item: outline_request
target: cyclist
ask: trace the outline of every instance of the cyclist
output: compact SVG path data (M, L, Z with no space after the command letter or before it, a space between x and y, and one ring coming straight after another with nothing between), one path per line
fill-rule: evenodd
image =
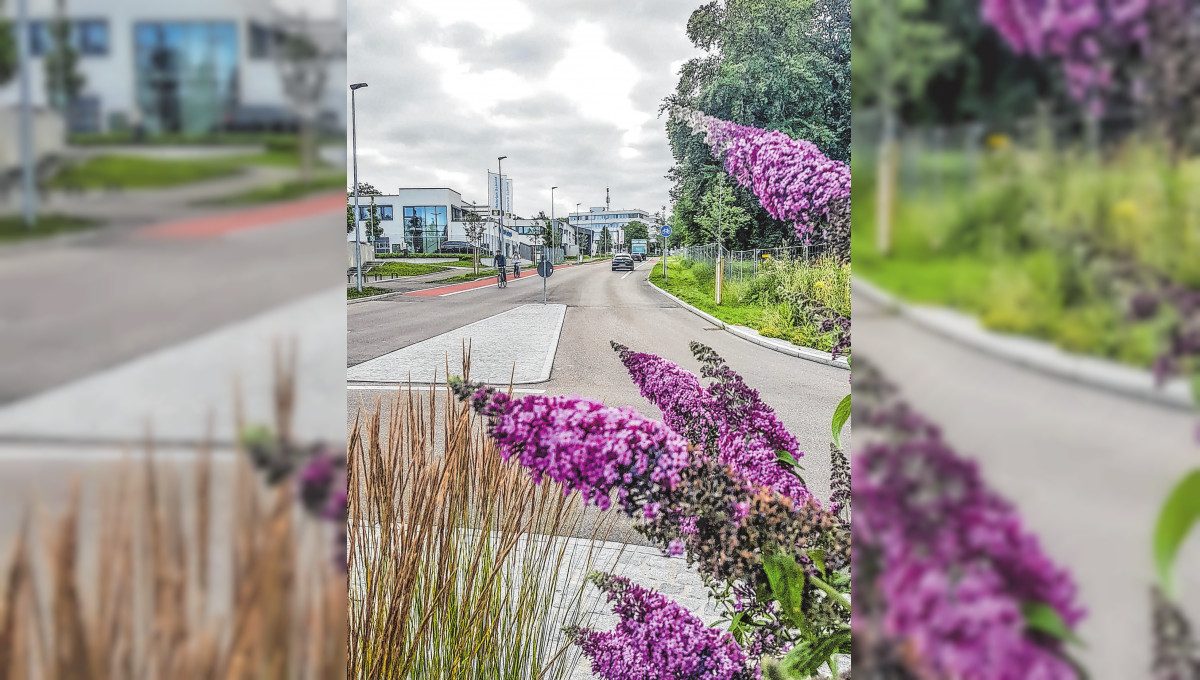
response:
M495 254L493 263L498 271L498 287L506 287L506 259L502 252L498 251Z
M520 276L519 257L514 258L513 266L514 278L519 278Z

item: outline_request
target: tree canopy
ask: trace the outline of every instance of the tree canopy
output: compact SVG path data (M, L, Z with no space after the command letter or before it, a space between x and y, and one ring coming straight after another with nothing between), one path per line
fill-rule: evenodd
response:
M687 61L681 69L676 89L664 102L664 107L677 105L740 124L781 131L793 138L810 140L828 157L847 162L850 156L850 0L713 0L693 12L687 26L688 38L707 54ZM687 243L704 236L695 226L698 205L714 181L726 174L701 137L672 116L666 126L675 164L667 175L673 182L671 196L675 206L673 227ZM770 217L747 190L734 186L733 199L752 219L735 238L738 245L747 247L775 245L790 236L791 227Z

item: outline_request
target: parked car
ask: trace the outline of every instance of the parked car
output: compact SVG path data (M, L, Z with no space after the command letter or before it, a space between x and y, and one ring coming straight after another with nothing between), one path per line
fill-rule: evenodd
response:
M437 253L454 254L472 254L473 248L468 242L452 241L445 241L437 251Z
M222 128L225 132L279 133L296 133L300 128L299 118L288 108L276 106L237 106L224 117Z
M611 270L616 271L620 269L634 270L635 266L632 256L626 253L618 253L613 256L611 266Z

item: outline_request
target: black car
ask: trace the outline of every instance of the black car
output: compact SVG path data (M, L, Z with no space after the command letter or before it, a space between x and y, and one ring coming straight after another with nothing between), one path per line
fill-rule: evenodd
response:
M635 266L633 258L629 254L623 253L619 253L613 256L611 266L611 270L616 271L620 269L626 269L630 271L634 270Z
M456 254L471 254L473 251L473 247L468 242L450 241L446 241L438 248L437 253Z
M638 262L642 262L646 260L646 253L632 253L632 259Z

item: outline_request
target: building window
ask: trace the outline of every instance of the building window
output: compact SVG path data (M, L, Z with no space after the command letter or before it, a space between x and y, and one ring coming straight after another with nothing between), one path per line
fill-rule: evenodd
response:
M237 23L231 22L176 21L134 23L134 38L137 97L139 106L146 114L147 127L154 133L206 134L227 123L237 103L239 60Z
M383 221L393 221L393 205L377 205L378 213Z
M464 216L462 209L458 206L451 206L452 212L452 221L462 221Z
M43 56L49 49L51 43L51 39L46 21L30 21L28 25L29 50L31 56L38 57Z
M248 49L250 57L256 59L263 59L271 56L272 37L272 33L269 28L256 22L250 22L248 33Z
M404 229L407 239L413 251L419 253L432 253L437 251L447 238L448 216L447 206L403 206Z
M109 39L108 22L102 19L80 20L74 24L80 53L89 56L107 56L109 49Z
M389 237L382 236L376 238L374 242L375 251L376 255L379 255L392 252Z

